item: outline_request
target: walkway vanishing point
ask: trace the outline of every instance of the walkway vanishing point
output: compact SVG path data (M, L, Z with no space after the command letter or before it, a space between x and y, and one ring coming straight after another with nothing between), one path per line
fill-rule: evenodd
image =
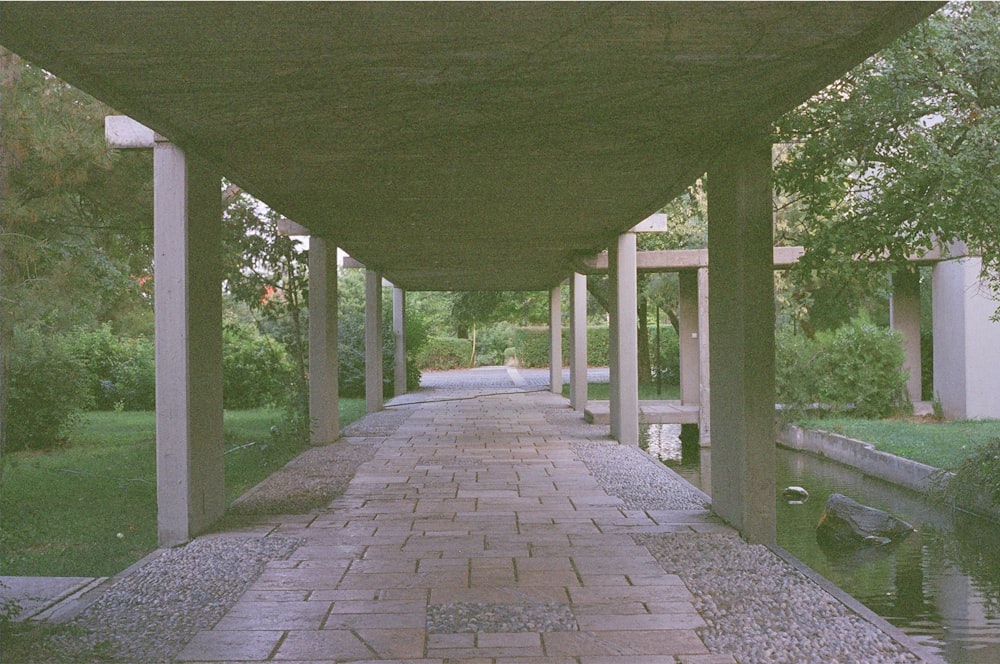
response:
M406 396L347 430L341 444L358 443L365 434L378 445L373 459L361 465L345 493L326 508L307 515L262 517L244 530L206 537L256 536L300 538L301 543L287 560L272 561L214 627L196 633L177 659L188 662L249 661L343 662L372 661L485 664L615 664L843 661L918 661L905 638L862 608L843 604L761 545L747 545L705 508L702 494L638 450L609 440L606 427L586 425L561 397L530 387L426 390ZM792 650L788 639L813 647L814 658Z

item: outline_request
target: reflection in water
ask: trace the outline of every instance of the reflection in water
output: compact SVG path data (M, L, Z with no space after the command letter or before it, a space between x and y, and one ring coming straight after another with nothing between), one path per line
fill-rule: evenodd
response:
M975 517L930 505L918 494L865 476L847 467L812 456L778 449L776 483L778 544L914 638L953 663L1000 663L1000 526ZM903 541L888 547L863 549L848 555L827 553L816 543L815 528L828 495L837 492L894 514L913 524L918 530ZM710 494L710 449L680 442L680 426L657 425L648 432L650 453L661 454L665 464ZM812 494L804 504L790 504L781 498L781 489L791 485L803 486Z

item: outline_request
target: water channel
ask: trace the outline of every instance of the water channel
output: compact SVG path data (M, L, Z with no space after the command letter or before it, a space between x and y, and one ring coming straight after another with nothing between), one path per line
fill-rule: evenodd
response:
M897 627L952 664L1000 663L1000 525L967 514L932 505L916 493L866 476L848 467L813 456L778 448L776 482L778 544ZM866 549L847 556L827 553L815 541L815 527L828 495L836 492L897 515L914 525L918 531L902 542L886 548ZM691 482L711 495L711 449L679 441L680 425L651 425L646 433L650 452ZM805 487L811 495L804 504L790 504L781 498L780 489L795 485Z

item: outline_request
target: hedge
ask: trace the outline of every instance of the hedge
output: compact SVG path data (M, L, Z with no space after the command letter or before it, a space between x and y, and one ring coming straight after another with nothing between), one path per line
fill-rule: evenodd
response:
M438 370L446 370L469 366L469 362L472 352L472 342L468 339L430 336L422 348L416 352L416 363L421 369Z

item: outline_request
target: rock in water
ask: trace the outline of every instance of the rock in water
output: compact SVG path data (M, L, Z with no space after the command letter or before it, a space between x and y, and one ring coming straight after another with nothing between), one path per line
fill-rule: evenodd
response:
M807 490L800 486L789 486L784 489L782 493L783 498L787 501L794 504L800 504L805 502L809 498L809 494Z
M837 549L854 548L864 546L879 546L903 539L914 530L912 525L881 510L863 505L841 494L830 494L817 526L817 540L821 545Z

